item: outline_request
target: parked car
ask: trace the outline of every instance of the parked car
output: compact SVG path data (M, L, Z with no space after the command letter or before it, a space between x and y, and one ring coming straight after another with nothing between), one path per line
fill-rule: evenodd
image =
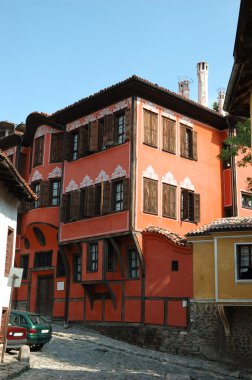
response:
M26 344L27 342L27 329L24 327L17 326L10 318L7 330L7 341L6 350L7 352L13 349L17 350L21 348L21 346Z
M44 317L38 314L30 312L17 310L11 310L10 316L13 321L19 326L27 328L27 343L25 343L35 350L39 350L47 343L51 340L52 334L52 327L49 321Z

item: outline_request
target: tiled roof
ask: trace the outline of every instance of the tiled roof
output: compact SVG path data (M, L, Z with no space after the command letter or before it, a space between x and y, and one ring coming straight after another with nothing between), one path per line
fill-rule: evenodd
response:
M252 230L252 216L250 217L239 217L221 218L216 220L190 232L186 234L187 237L194 236L209 235L213 233L220 232L239 231L243 231Z
M156 233L162 235L166 237L170 240L175 244L181 246L189 246L190 244L186 239L181 237L177 234L168 230L158 227L153 226L149 226L142 232L149 232Z
M0 149L0 179L12 194L13 194L20 200L24 199L28 201L32 201L37 199L37 197L26 182L22 177L3 151Z

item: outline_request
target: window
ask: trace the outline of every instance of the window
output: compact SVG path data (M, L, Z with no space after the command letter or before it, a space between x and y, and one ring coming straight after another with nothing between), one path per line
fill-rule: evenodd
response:
M53 206L59 206L60 202L61 183L61 181L59 180L51 180L50 183L50 205Z
M66 275L66 272L63 260L62 261L62 257L60 251L58 251L57 256L57 262L56 275L57 277L61 277Z
M23 275L22 280L27 280L28 276L29 259L29 255L21 255L20 258L20 267L23 268Z
M242 192L241 195L242 206L243 208L252 209L252 193L246 193Z
M75 254L72 259L72 263L73 269L72 267L73 275L73 282L80 282L81 280L81 256L79 254Z
M87 215L87 188L83 188L82 190L81 188L80 197L80 218L85 218Z
M140 278L139 277L139 257L137 251L133 249L130 249L128 252L128 277L132 279Z
M72 160L77 160L78 158L78 143L79 137L78 132L72 134Z
M102 118L98 120L98 151L100 151L104 149L105 148L104 145L104 118Z
M98 244L96 243L90 243L92 244L88 244L87 261L87 271L91 271L94 272L98 270Z
M63 156L63 133L54 133L52 134L51 135L51 145L50 158L50 162L53 163L62 162Z
M164 150L171 153L175 153L176 151L176 122L173 120L169 119L165 117L162 117L163 127L163 150Z
M252 280L252 244L240 244L236 246L236 255L237 275L237 280Z
M95 186L95 215L101 215L101 198L102 194L101 190L101 186L100 184Z
M14 231L12 228L8 227L7 238L6 248L5 265L5 271L4 273L5 277L8 277L12 263L13 251L14 235Z
M66 203L65 208L65 222L67 222L71 221L71 193L67 193L65 196Z
M33 165L34 167L43 164L43 159L44 141L44 136L43 136L36 138L34 144L34 160Z
M34 267L50 267L52 264L52 251L46 251L44 252L35 252L35 258Z
M46 244L46 239L44 234L41 230L41 229L37 227L33 227L33 231L35 236L37 240L41 246L45 246Z
M179 270L179 266L178 261L174 260L171 262L171 270L174 271L178 271Z
M181 220L183 220L193 222L199 222L200 220L200 195L195 193L192 191L186 189L182 189L181 192Z
M192 128L185 126L187 125L180 124L180 134L181 142L180 140L181 146L180 144L181 152L181 156L191 159L197 160L197 132L193 131Z
M114 208L113 206L114 211L118 212L123 210L123 194L124 196L123 187L123 181L119 181L121 182L114 182L113 185L113 196Z
M162 199L163 203L162 208L162 214L164 217L175 218L176 218L176 200L177 188L174 186L167 184L163 183L163 190Z
M158 214L158 181L150 179L144 178L143 200L143 210L145 213Z
M39 182L37 182L32 184L32 189L33 191L36 195L38 199L34 201L33 206L34 204L34 208L38 208L40 207L40 203L41 189L41 183Z
M113 246L109 241L107 245L106 264L106 271L109 272L115 272L116 270L116 254L115 250Z
M146 110L144 110L144 143L150 145L154 147L157 147L157 140L158 122L158 115L150 111Z
M18 159L18 170L22 177L25 178L26 170L26 161L27 157L26 154L22 153L20 153Z
M125 142L125 113L122 113L115 115L115 124L116 142L117 144L121 144Z

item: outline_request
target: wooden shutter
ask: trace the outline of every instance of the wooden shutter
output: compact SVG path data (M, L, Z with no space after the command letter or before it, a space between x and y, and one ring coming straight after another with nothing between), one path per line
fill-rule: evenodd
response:
M72 134L70 133L68 134L66 134L64 148L64 159L68 161L71 161L72 157Z
M169 119L165 118L166 117L162 117L163 131L163 150L168 151L169 151Z
M158 128L158 115L153 113L151 113L151 145L157 147Z
M26 173L26 158L27 158L26 154L22 153L20 153L19 158L18 165L18 169L22 177L24 178Z
M197 148L197 132L195 131L193 131L193 159L196 160L198 159Z
M111 183L107 181L107 182L102 183L102 214L107 214L111 212Z
M171 153L175 153L176 151L176 122L173 120L163 117L163 149Z
M79 213L80 207L80 194L79 190L77 190L72 192L72 202L71 207L72 221L75 221L79 219L79 217L80 211Z
M194 221L196 222L200 222L200 194L194 193Z
M144 212L155 214L159 213L158 212L158 182L150 179L144 178Z
M96 152L98 149L98 127L99 127L97 119L89 124L89 151L92 152Z
M55 134L51 134L51 147L50 158L50 162L61 162L63 157L63 133L53 133Z
M84 126L82 126L79 131L79 137L78 152L78 156L81 157L86 156L88 152L89 143L88 138L88 126L86 125Z
M104 145L107 146L112 146L114 143L114 128L115 130L114 121L114 114L110 114L105 116L105 124Z
M5 265L5 277L8 277L10 270L12 262L13 250L14 232L14 230L13 229L9 227L8 229L7 240L6 248Z
M182 124L180 124L180 152L181 156L187 157L185 156L187 156L186 151L186 126Z
M151 121L150 112L146 110L144 110L144 143L149 144L151 143Z
M123 210L127 210L129 207L130 193L129 178L124 178L123 181Z
M184 220L188 219L189 213L189 205L188 194L188 190L182 189L181 192L181 219Z
M94 216L95 212L95 190L94 186L89 186L91 187L87 187L87 216Z
M131 138L132 131L131 124L131 109L130 109L125 111L125 138L126 140L130 140Z
M41 206L48 206L50 202L50 181L45 181L40 184L41 188Z
M172 218L176 218L176 187L168 184L163 184L163 216L169 217Z
M60 218L61 222L66 223L66 206L67 198L66 194L63 194L62 196L61 207L60 214Z

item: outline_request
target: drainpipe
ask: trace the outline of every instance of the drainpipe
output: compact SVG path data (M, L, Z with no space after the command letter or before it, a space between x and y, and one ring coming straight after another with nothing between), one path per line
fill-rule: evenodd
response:
M232 156L231 159L231 177L232 195L232 216L237 216L238 211L237 210L237 195L236 176L236 170L235 157ZM226 119L230 133L231 137L233 136L233 128L231 127L228 119Z

